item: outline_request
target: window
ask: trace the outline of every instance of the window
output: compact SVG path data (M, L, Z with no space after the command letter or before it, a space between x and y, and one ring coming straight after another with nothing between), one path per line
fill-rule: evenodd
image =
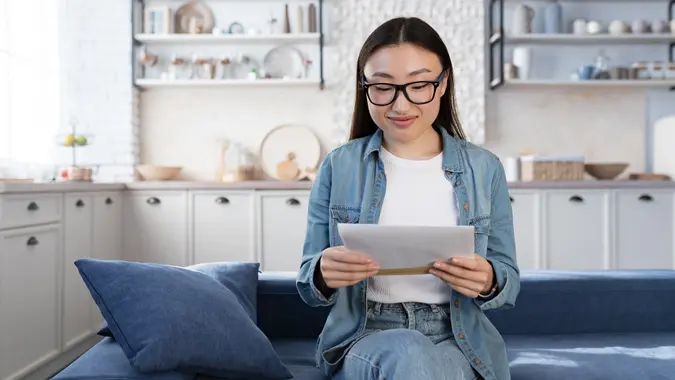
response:
M52 163L55 144L55 135L58 131L60 112L59 89L58 40L58 1L48 1L0 0L0 158L29 163Z

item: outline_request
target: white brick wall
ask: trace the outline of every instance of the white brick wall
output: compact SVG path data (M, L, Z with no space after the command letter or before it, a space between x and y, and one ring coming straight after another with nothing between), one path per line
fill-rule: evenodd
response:
M139 123L138 96L132 88L130 1L110 0L57 0L61 3L59 16L62 100L61 133L67 133L69 119L78 119L80 132L94 136L93 146L78 149L78 164L100 165L99 180L127 181L133 178L133 168L139 158ZM70 164L70 152L62 149L58 156L60 164Z

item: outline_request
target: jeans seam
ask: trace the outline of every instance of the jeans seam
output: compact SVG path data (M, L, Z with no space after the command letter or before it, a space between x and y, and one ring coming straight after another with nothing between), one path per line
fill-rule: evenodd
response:
M380 379L381 369L380 367L372 362L368 359L357 354L353 353L349 353L348 356L353 358L358 359L366 363L373 369L373 368L377 370L377 374L376 374L375 378Z

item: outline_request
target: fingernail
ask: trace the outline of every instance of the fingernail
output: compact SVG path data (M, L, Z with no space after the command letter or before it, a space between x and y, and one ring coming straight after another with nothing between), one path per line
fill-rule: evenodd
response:
M433 266L436 268L441 268L441 264L439 262L435 262Z

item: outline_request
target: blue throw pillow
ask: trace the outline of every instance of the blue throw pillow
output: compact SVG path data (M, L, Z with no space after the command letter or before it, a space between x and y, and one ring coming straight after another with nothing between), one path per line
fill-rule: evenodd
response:
M215 262L198 264L186 268L204 273L215 279L232 291L253 321L257 325L257 292L258 276L260 264L251 262ZM106 337L113 337L109 327L105 323L97 334Z
M193 269L158 264L88 259L79 259L75 264L108 325L112 334L133 367L144 373L174 370L227 378L237 378L290 379L292 375L282 362L267 338L259 329L241 302L230 288L209 275Z

